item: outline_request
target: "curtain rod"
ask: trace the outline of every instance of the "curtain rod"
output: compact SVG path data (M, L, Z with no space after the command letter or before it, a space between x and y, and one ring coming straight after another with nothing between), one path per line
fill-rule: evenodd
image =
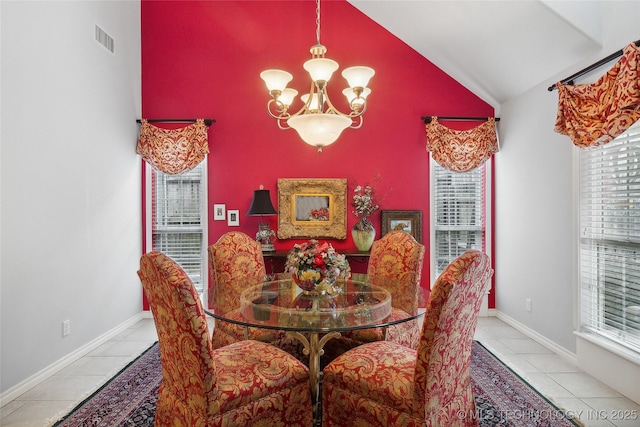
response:
M559 81L563 85L568 83L573 84L574 79L583 75L598 68L607 63L623 55L624 48L616 52L587 67L568 77ZM547 88L548 91L552 91L557 88L555 84ZM640 47L640 40L633 42L636 46Z
M145 119L150 123L194 123L198 120L196 119ZM203 119L206 126L211 126L214 122L215 124L215 119ZM141 119L137 119L136 121L137 123L141 123Z
M445 116L436 116L438 120L462 121L487 121L489 117L465 117ZM432 116L422 116L421 118L426 125L432 121ZM500 121L500 117L494 118L496 122Z

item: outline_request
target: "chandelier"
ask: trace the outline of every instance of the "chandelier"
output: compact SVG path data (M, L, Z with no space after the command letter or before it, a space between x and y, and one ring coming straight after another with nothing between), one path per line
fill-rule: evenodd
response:
M366 86L375 72L372 68L364 66L355 66L344 69L341 74L350 86L342 91L346 98L351 111L344 113L336 109L330 100L327 91L327 85L332 75L339 67L338 62L324 57L327 50L320 42L320 0L316 1L316 43L310 50L312 58L304 63L303 67L309 74L312 80L309 93L300 96L304 104L297 112L290 114L289 109L298 93L295 89L287 88L287 84L294 78L291 73L281 70L271 69L261 72L260 76L265 82L271 97L267 105L268 114L277 120L278 126L281 130L295 129L304 142L318 148L319 153L324 147L334 143L345 128L359 129L362 125L364 113L367 105L366 98L372 91Z

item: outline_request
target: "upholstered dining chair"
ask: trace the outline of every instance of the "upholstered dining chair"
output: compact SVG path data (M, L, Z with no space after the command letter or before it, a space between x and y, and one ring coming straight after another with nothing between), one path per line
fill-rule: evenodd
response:
M266 270L261 245L245 233L239 232L227 232L220 237L217 242L208 247L209 266L212 288L209 294L210 304L218 310L225 310L225 317L240 321L244 320L240 310L240 297L243 291L249 287L263 283L266 278ZM284 331L268 329L252 328L246 328L238 324L216 319L212 337L213 348L219 348L229 344L247 339L252 339L272 344L292 354L300 360L307 362L308 358L303 352L303 346L297 339L287 337Z
M224 234L212 245L208 247L209 268L211 279L211 288L209 294L209 305L226 311L227 317L242 320L242 316L239 310L241 293L249 287L257 285L265 281L266 277L266 270L260 244L243 232L229 232ZM214 349L246 339L245 328L240 325L216 319L212 340ZM274 342L280 340L284 334L274 330L250 328L248 332L248 338L266 342Z
M367 271L368 282L386 289L391 293L393 309L389 320L402 319L417 314L420 302L420 282L425 251L425 247L416 241L412 235L404 231L395 230L388 233L372 245ZM386 340L395 342L416 349L420 333L418 320L413 320L388 327L386 333ZM342 345L347 349L364 343L379 341L385 338L385 333L381 327L350 332L344 334L345 338L344 342L337 341L334 346ZM338 353L343 350L339 348Z
M263 342L248 340L229 345L219 349L213 350L204 310L192 283L184 271L170 258L159 252L151 252L142 256L138 273L149 301L158 334L161 355L162 377L155 418L155 426L252 426L281 425L307 427L312 425L312 410L308 379L310 374L304 364L282 350Z
M426 426L469 427L478 425L470 379L470 362L473 337L483 297L492 273L489 257L480 251L467 251L449 265L436 281L429 298L417 350L388 341L369 343L350 350L332 361L323 371L322 399L323 426L387 426L422 427Z

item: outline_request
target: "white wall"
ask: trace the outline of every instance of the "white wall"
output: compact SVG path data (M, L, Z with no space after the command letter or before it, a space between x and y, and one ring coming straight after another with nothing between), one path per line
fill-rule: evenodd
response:
M4 1L0 2L2 47L1 176L1 307L1 391L6 391L103 334L139 314L142 308L141 286L136 273L141 252L141 209L140 160L134 151L138 131L135 119L140 116L140 5L138 1L46 2ZM115 54L110 53L93 38L96 23L115 39ZM71 335L62 337L63 320L71 320Z
M570 353L576 353L576 339L573 333L577 316L577 262L578 258L577 241L578 200L574 192L577 183L574 168L574 148L569 138L553 132L558 96L556 91L548 92L547 87L620 49L639 38L640 2L603 2L603 38L601 51L570 68L559 73L554 80L543 82L537 87L501 106L499 130L502 149L496 158L496 308L500 312ZM616 62L612 62L577 82L586 83L596 80ZM532 312L525 311L525 298L532 299Z
M505 104L501 108L499 129L501 148L495 162L496 168L496 309L572 352L576 352L573 334L573 307L575 283L574 257L575 253L574 231L573 168L572 144L567 138L553 132L557 102L557 93L548 93L545 87L541 86ZM532 312L525 311L525 298L532 300Z

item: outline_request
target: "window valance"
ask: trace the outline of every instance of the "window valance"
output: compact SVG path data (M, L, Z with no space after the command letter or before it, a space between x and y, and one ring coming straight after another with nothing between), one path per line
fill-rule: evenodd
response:
M468 172L481 165L499 150L498 139L494 118L492 117L478 126L468 130L457 130L451 129L439 123L437 117L433 116L430 122L426 124L427 143L426 148L432 155L435 161L445 168L455 172Z
M632 43L623 49L623 55L612 68L596 82L589 84L569 85L558 82L556 86L559 94L558 110L554 131L569 136L574 144L580 148L584 148L606 144L625 131L640 118L640 47Z
M192 169L202 161L209 152L208 139L208 130L203 119L197 119L195 123L179 129L163 129L149 123L146 119L141 119L141 128L136 151L148 163L156 169L167 174L175 175Z

